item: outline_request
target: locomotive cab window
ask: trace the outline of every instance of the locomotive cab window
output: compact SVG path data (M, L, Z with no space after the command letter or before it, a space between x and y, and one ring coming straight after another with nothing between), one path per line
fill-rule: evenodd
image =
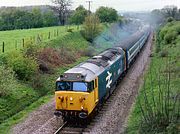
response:
M71 91L84 92L88 92L88 87L89 83L85 82L70 82L60 81L56 83L56 91Z
M88 83L88 87L89 91L90 92L94 90L94 81L92 81Z

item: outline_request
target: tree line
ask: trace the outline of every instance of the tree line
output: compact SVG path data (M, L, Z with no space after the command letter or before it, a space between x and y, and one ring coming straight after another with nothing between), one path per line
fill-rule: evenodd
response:
M174 20L179 21L180 19L180 9L177 8L179 7L172 5L168 5L161 9L156 9L151 12L151 16L155 19L150 20L155 22L153 23L160 25L158 24L163 24L167 22L170 22Z
M74 10L70 10L71 2L68 0L55 0L53 1L55 5L56 6L50 6L45 10L40 9L39 7L35 7L30 10L27 10L26 7L22 8L5 8L5 10L0 10L0 31L8 30L21 29L37 28L53 26L60 25L72 24L77 25L83 24L83 23L88 15L92 14L86 9L81 5L79 6ZM101 7L94 13L100 20L100 22L106 22L111 23L118 20L119 18L118 13L115 9L107 7Z
M46 27L51 26L58 25L58 20L56 16L52 10L48 10L44 12L43 12L38 8L33 8L32 11L24 10L17 8L7 8L7 10L2 11L0 14L0 30L6 30L23 29L35 28Z

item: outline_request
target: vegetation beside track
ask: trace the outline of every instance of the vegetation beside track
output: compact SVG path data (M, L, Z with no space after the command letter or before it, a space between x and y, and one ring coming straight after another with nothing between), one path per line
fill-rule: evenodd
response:
M146 133L153 134L151 133L175 134L180 130L179 126L180 122L179 123L180 112L179 108L180 108L179 96L180 90L180 73L179 69L180 65L180 56L179 58L180 52L180 21L174 21L168 23L157 32L156 38L154 42L153 52L151 56L151 61L149 69L144 77L144 84L141 88L135 104L128 121L128 126L126 131L128 134L141 133Z

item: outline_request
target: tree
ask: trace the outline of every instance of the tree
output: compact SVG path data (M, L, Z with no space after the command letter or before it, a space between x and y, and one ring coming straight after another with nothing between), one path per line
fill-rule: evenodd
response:
M47 27L49 26L53 26L58 24L58 22L57 18L53 12L53 11L50 10L46 12L43 14L43 25Z
M61 25L65 25L65 23L67 19L69 12L69 6L70 8L72 3L71 0L52 0L52 2L57 6L53 6L52 9L58 14L59 20Z
M83 36L84 36L87 41L92 42L93 42L93 40L101 31L100 21L98 17L95 15L91 15L85 18L85 22L83 24L83 29L85 29L81 32Z
M112 8L106 7L102 7L104 6L100 7L101 8L97 9L96 14L99 18L101 22L107 22L111 23L118 20L118 15L116 10Z
M33 25L34 28L38 28L43 26L43 19L41 11L39 8L33 8L32 12L33 16L33 21L34 25L33 23L34 27Z
M71 24L77 24L78 25L83 23L85 19L85 18L88 14L88 12L81 4L80 6L76 8L76 9L73 13L69 20Z
M165 6L162 10L162 11L167 18L170 17L176 18L175 17L177 13L178 15L178 10L177 6L171 5L169 6Z

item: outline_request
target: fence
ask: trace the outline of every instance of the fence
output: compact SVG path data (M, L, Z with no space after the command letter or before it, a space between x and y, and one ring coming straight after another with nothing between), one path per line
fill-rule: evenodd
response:
M4 53L10 50L18 50L22 49L27 46L25 45L31 44L35 44L33 45L37 44L37 45L42 43L43 42L51 40L63 35L64 33L64 35L70 30L68 29L72 29L72 27L71 26L67 26L66 25L65 30L62 34L62 31L58 29L53 30L45 33L40 33L35 36L32 36L16 40L10 42L6 41L2 41L0 45L0 53ZM77 26L77 30L80 30L79 26ZM75 28L74 26L73 28Z

